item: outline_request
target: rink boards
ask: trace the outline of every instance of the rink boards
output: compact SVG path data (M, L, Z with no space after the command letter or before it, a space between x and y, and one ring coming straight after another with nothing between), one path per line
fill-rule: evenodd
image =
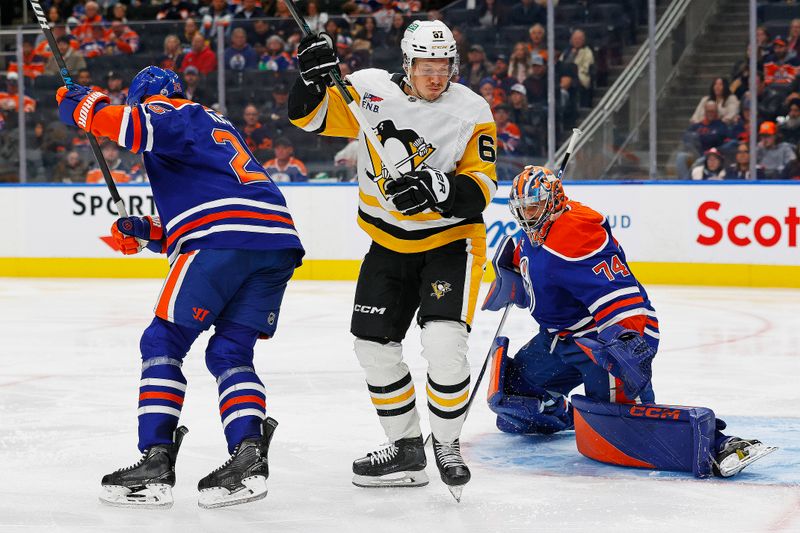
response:
M618 240L622 243L638 277L646 283L800 287L800 257L797 238L800 231L800 182L776 183L591 183L567 183L566 192L572 200L583 202L606 215ZM0 276L61 277L162 277L166 271L167 261L145 251L138 257L122 257L113 249L109 229L117 214L104 186L66 185L16 186L0 186L0 226L4 229L0 242ZM358 195L354 184L281 185L308 254L297 276L301 279L354 280L370 239L356 226ZM502 186L485 214L489 256L504 235L519 233L507 206L508 185ZM130 215L156 214L148 185L122 185L119 189Z

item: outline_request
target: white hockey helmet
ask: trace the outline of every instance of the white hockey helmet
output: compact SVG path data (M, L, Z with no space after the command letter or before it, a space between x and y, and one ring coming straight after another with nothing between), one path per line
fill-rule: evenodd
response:
M437 20L433 21L414 21L406 28L401 44L401 48L403 55L403 68L410 81L411 75L411 69L414 59L431 58L443 58L450 59L451 69L450 73L451 77L458 73L459 59L456 42L451 31L443 22Z

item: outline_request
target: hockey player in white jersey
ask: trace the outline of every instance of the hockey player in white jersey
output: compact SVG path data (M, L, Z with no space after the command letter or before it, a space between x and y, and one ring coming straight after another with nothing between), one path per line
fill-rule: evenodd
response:
M374 240L360 270L351 324L356 355L365 372L368 390L390 444L353 462L354 484L361 486L417 486L427 484L426 463L412 378L403 360L401 343L414 317L421 328L422 356L428 361L427 394L435 460L441 477L457 498L471 475L461 456L459 439L469 394L470 373L467 358L467 341L485 261L486 235L482 214L495 192L496 128L487 102L466 87L449 82L458 71L458 55L451 31L440 21L413 22L406 30L402 42L404 74L375 69L360 70L347 77L347 88L393 161L381 161L337 90L327 84L329 72L339 63L326 35L309 35L299 44L298 55L301 74L289 95L289 117L296 126L318 134L358 139L359 225ZM391 180L385 164L395 164L402 177Z

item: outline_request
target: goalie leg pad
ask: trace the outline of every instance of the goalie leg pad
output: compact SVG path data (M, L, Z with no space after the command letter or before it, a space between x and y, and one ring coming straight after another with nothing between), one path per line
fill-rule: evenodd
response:
M610 464L651 469L690 472L699 478L709 477L712 473L716 424L714 412L709 408L646 404L629 405L596 401L580 395L573 395L576 441L579 452L585 456L598 461Z
M487 400L490 410L497 414L497 428L508 433L530 433L551 434L572 427L572 408L563 396L554 396L543 391L540 395L533 396L514 393L513 387L509 387L506 378L515 361L507 356L509 341L508 337L497 337L493 346Z

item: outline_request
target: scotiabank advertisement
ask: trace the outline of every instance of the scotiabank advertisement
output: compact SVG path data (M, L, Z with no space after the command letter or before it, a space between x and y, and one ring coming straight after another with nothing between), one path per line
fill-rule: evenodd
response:
M567 184L565 190L570 199L582 202L607 216L615 234L632 262L741 264L762 265L800 265L798 234L800 230L800 183L774 184ZM104 186L1 186L0 191L0 224L7 229L0 237L0 257L56 257L65 258L119 257L110 239L109 227L117 215ZM281 186L310 259L360 260L368 248L369 240L356 224L358 192L353 184ZM508 209L508 186L501 186L486 215L490 256L502 235L517 234L519 230ZM131 215L155 214L155 207L148 186L120 186L120 192Z

